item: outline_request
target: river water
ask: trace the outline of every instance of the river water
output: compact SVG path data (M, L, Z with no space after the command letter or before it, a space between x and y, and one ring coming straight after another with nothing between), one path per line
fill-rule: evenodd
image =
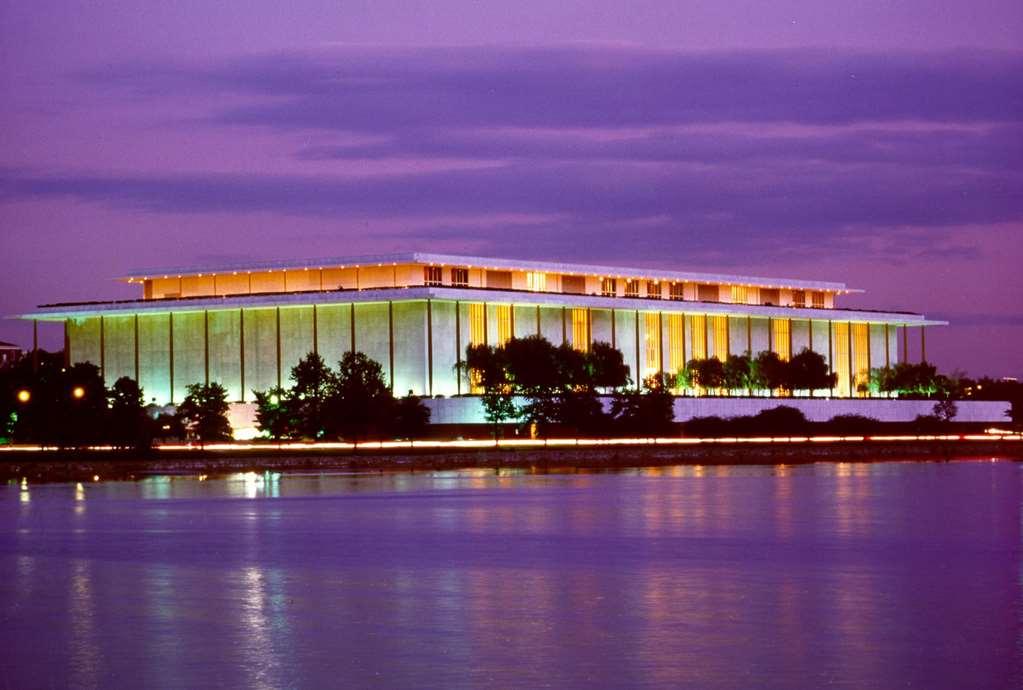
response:
M946 463L817 464L800 466L674 467L604 474L495 474L493 470L413 474L351 475L238 474L220 478L154 477L142 481L0 486L0 688L406 687L411 688L1023 688L1023 596L1021 563L1022 465L1008 461L976 460Z

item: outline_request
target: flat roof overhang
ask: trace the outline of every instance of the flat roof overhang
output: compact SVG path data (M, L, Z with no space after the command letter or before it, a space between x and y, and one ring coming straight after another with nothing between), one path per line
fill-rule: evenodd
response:
M919 313L839 309L822 309L620 297L491 289L421 286L400 288L376 288L356 290L313 291L208 297L52 304L40 306L35 312L20 315L16 318L45 321L56 321L102 315L107 316L247 308L288 307L358 303L376 303L392 301L420 301L428 299L443 301L493 302L523 306L545 306L671 312L679 313L865 322L904 326L929 326L948 325L947 321L929 320Z
M410 264L454 266L498 270L520 270L573 275L592 275L627 279L675 281L714 284L731 284L772 288L788 288L833 291L847 293L864 291L845 287L845 283L835 282L671 270L662 269L536 261L413 252L345 257L222 264L199 267L156 268L149 270L133 271L118 278L122 280L133 280L241 272L253 272L336 268L375 267Z

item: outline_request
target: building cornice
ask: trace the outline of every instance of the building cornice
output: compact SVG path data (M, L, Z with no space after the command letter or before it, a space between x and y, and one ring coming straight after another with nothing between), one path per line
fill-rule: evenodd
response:
M522 306L541 306L716 315L884 323L901 326L925 326L948 325L945 321L929 320L919 313L846 309L822 309L654 299L490 289L418 286L416 287L274 293L163 299L50 304L40 306L33 313L22 314L18 318L55 321L101 315L146 314L244 308L265 308L435 299L443 301L492 302Z
M822 290L840 292L862 292L862 290L848 288L845 283L837 282L673 270L654 268L582 264L415 252L311 259L305 260L285 260L168 268L133 271L118 278L122 280L141 280L153 278L248 272L386 266L408 264L459 266L482 269L535 271L553 274L588 275L629 279L743 285L770 288Z

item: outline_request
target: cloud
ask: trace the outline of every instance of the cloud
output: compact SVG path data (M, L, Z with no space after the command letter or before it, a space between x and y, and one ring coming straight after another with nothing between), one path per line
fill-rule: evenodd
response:
M610 244L631 234L683 242L689 247L741 248L744 252L777 245L782 237L790 246L805 241L832 246L869 236L877 227L924 226L937 227L1012 221L1023 217L1023 176L980 174L970 171L913 178L900 169L842 169L810 167L800 162L744 167L739 175L733 167L714 168L698 165L667 165L528 162L476 170L458 170L361 178L260 174L147 176L135 175L11 175L0 180L0 199L67 198L133 210L166 213L269 213L349 219L383 217L485 216L489 214L540 214L563 218L559 227L575 239Z
M259 213L351 224L377 219L408 222L411 236L487 241L495 252L569 254L591 251L600 257L627 244L631 256L698 256L726 264L738 258L868 252L894 260L980 257L951 227L1020 222L1023 214L1023 53L876 54L815 50L695 53L606 46L417 48L349 47L313 52L117 65L87 73L88 84L114 103L125 90L161 123L141 134L158 137L175 105L197 118L175 127L201 127L236 140L248 126L263 128L295 154L284 173L271 166L252 173L0 170L0 200L65 199L148 213L241 215ZM353 161L387 161L387 173L359 176ZM479 220L515 216L550 218L546 223ZM196 152L197 164L216 159L216 150Z
M406 131L365 143L305 146L296 155L307 160L354 160L399 157L446 157L489 160L632 161L663 163L735 164L760 161L814 161L846 165L866 163L923 167L980 167L990 170L1017 170L1023 161L1023 124L970 128L941 127L916 129L873 127L800 134L764 132L762 127L737 125L714 131L661 128L594 135L576 130L462 130L439 127Z
M1023 53L968 52L880 54L835 50L712 52L657 51L619 45L596 46L516 47L391 48L350 46L316 52L258 55L206 64L160 63L117 65L86 75L91 83L128 88L139 94L181 96L234 94L252 99L248 105L223 108L212 116L216 122L290 129L390 132L427 127L601 128L726 122L793 122L826 125L886 121L981 122L1019 122L1023 113Z

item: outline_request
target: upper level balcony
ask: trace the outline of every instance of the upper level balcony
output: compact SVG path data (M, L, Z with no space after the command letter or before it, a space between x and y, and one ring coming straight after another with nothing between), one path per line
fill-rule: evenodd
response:
M241 295L432 286L611 297L626 299L649 299L828 309L835 308L835 296L852 291L843 284L800 280L760 278L662 270L566 264L423 254L407 254L311 262L296 262L150 272L128 275L123 280L141 285L145 300L160 300Z

